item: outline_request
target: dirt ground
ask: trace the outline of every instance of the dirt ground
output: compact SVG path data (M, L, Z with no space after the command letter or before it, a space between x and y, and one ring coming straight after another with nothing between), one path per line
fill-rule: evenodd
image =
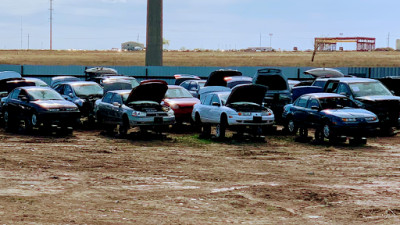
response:
M132 136L123 140L103 134L98 130L76 130L72 136L62 137L6 133L0 129L0 223L5 224L212 224L375 224L400 224L400 137L387 137L369 138L366 146L335 145L294 142L294 136L271 135L266 137L266 141L252 140L236 141L229 137L223 142L199 139L197 134L190 132L169 134L165 137L151 135L144 137Z

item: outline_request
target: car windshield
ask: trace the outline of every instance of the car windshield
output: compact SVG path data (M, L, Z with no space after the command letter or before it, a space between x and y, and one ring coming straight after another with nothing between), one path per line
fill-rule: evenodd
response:
M77 96L102 96L103 94L103 89L97 84L80 84L78 85L73 85L72 87L74 90Z
M357 83L353 83L349 84L350 88L352 91L355 97L372 96L377 96L392 95L392 94L382 83L378 82L361 82Z
M29 90L29 92L28 92L30 96L33 100L63 100L62 96L60 94L53 90L43 90L37 89L39 90Z
M349 108L357 108L356 104L351 100L347 98L341 97L332 97L330 98L321 98L319 99L322 109L332 109Z
M186 89L182 88L169 88L166 93L165 96L167 98L193 98L193 97Z
M200 87L204 87L206 82L198 82L198 83Z
M220 98L223 105L225 105L228 98L230 94L231 93L227 93L225 94L220 94L219 97Z
M122 94L121 95L122 99L124 103L126 102L128 98L130 93L124 93Z

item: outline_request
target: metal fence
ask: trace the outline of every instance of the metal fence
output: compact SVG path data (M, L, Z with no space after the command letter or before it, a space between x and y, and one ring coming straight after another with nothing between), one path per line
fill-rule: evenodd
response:
M165 80L169 83L173 83L174 79L173 74L192 74L203 78L207 78L211 72L220 69L232 69L240 71L243 75L253 77L257 70L266 67L184 67L162 66L104 66L116 69L121 75L133 76L139 80L150 79L161 79ZM90 68L89 66L57 66L35 65L0 65L0 71L15 71L26 77L36 77L41 79L50 84L51 77L61 75L67 75L76 76L82 79L85 79L85 69ZM400 76L400 67L380 67L376 68L358 67L340 67L339 70L346 74L370 78L379 78L389 76ZM273 67L281 69L284 75L288 78L310 78L310 76L304 74L304 72L312 67Z

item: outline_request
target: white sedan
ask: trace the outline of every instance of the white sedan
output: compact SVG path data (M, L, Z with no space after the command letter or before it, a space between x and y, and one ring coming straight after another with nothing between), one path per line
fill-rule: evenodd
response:
M263 86L251 84L245 85L240 85L233 88L232 91L226 91L208 92L201 95L201 103L195 104L192 113L192 119L194 120L195 124L202 127L203 136L209 136L211 132L211 126L216 124L216 138L224 138L226 129L229 128L236 131L240 136L246 128L251 128L253 134L258 135L262 127L274 125L274 114L271 110L262 106L262 104L267 88Z

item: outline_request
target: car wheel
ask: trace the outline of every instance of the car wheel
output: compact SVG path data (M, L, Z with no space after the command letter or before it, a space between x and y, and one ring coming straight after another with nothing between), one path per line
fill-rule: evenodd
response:
M10 116L8 111L6 109L3 114L3 117L5 129L7 131L11 131L16 129L16 124L14 124L13 120Z
M195 131L201 132L202 124L199 113L196 113L195 117L195 121L194 119L193 123Z
M221 123L217 124L216 129L216 136L218 139L222 139L225 138L227 124L226 117L222 116L224 117L221 117L220 122Z
M332 129L331 125L327 122L323 127L323 134L324 138L330 139L329 140L330 142L334 142L336 138L336 136L333 130Z
M289 134L296 134L298 129L298 128L293 119L291 117L288 121L286 126L288 127L286 128Z

